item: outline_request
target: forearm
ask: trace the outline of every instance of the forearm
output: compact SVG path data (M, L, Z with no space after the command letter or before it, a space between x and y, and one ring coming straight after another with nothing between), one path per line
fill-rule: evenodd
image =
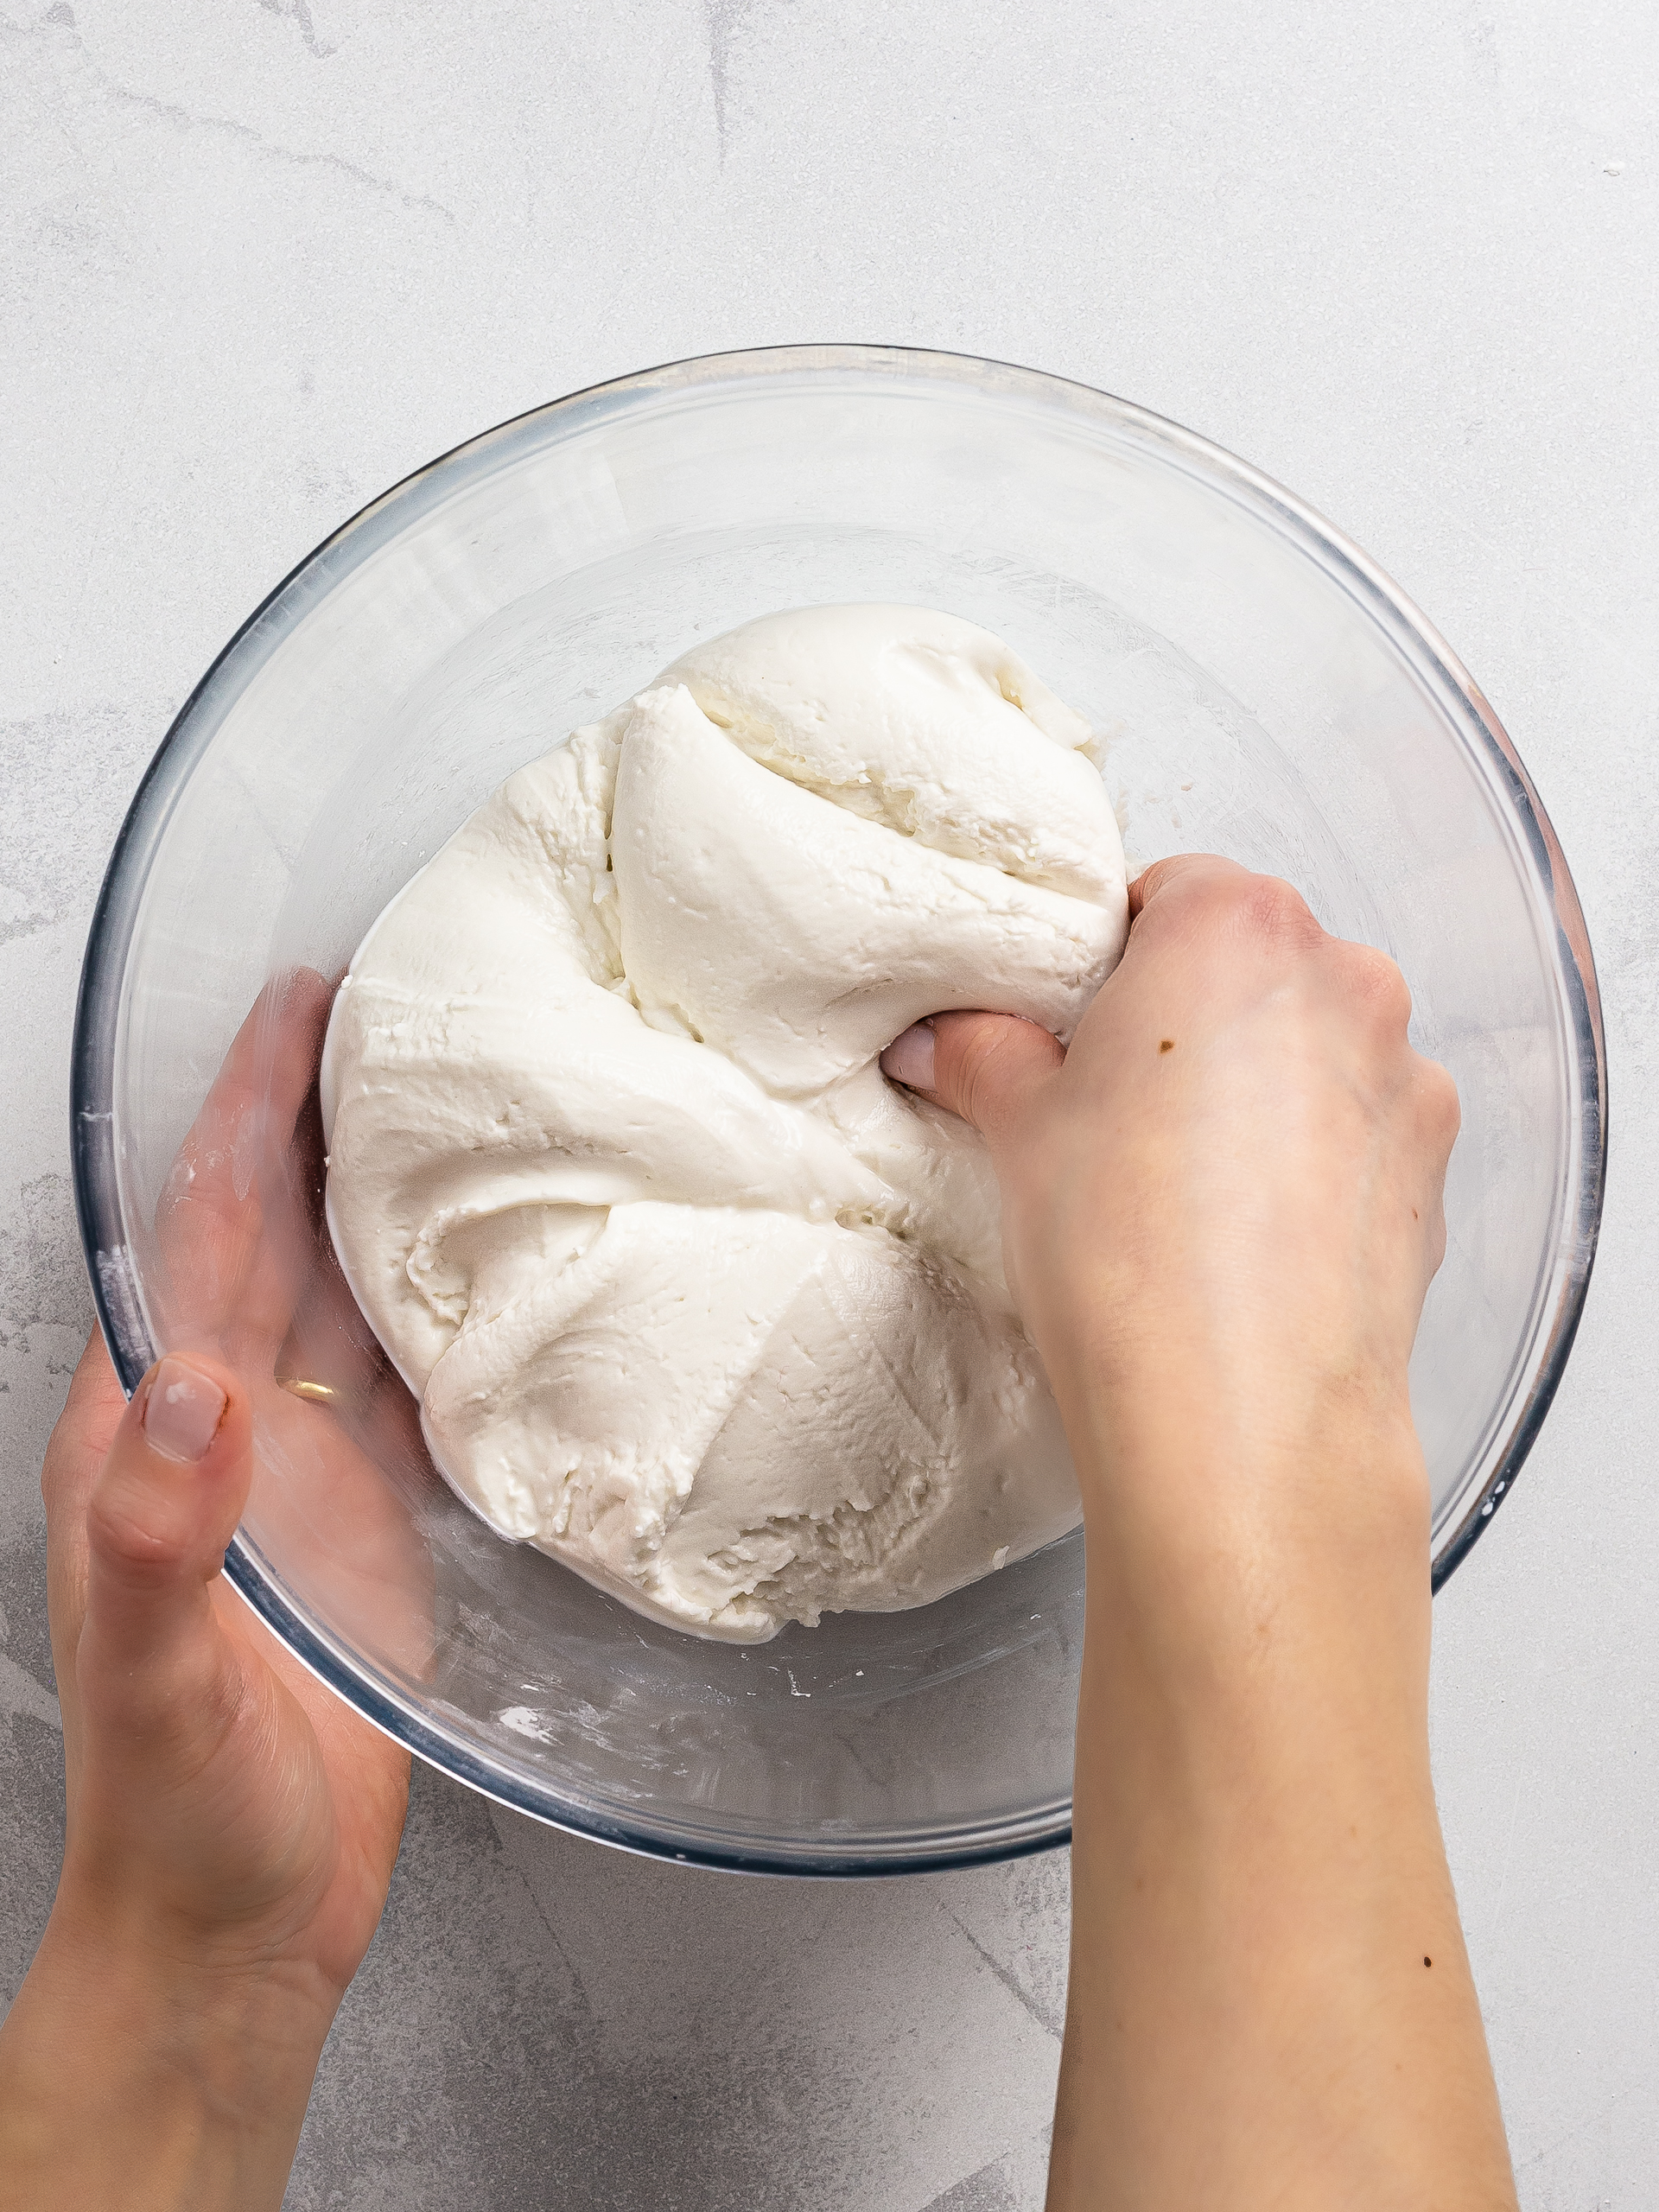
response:
M1428 1764L1429 1520L1427 1477L1411 1421L1406 1373L1425 1291L1445 1253L1444 1174L1459 1122L1455 1085L1410 1046L1410 991L1383 955L1327 936L1292 887L1213 856L1160 861L1129 887L1130 941L1065 1049L1034 1025L992 1013L941 1013L883 1058L893 1077L971 1122L986 1138L999 1181L1007 1282L1057 1395L1079 1476L1088 1546L1088 1605L1075 1783L1072 1973L1052 2172L1052 2212L1514 2212L1514 2187L1435 1814Z
M71 2205L121 2205L125 2212L271 2212L280 2206L332 2005L314 1989L163 1955L80 1911L60 1895L35 1961L0 2032L0 2167L8 2177L7 2203L27 2212Z
M1293 1451L1267 1451L1251 1463L1202 1424L1203 1394L1171 1378L1122 1409L1071 1404L1090 1535L1089 1619L1080 1701L1074 1835L1071 1980L1049 2212L1128 2207L1377 2212L1507 2212L1515 2202L1502 2127L1433 1803L1426 1740L1428 1606L1426 1499L1409 1423L1356 1423L1347 1465L1299 1467Z

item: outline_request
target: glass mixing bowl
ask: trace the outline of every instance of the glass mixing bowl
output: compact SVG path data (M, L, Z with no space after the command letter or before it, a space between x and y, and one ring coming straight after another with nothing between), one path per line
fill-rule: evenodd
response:
M640 686L690 643L769 611L818 601L902 601L944 608L995 630L1103 733L1132 862L1207 848L1290 878L1331 929L1387 949L1414 993L1416 1041L1456 1075L1465 1116L1446 1190L1449 1251L1424 1313L1411 1380L1433 1483L1436 1582L1460 1560L1515 1478L1561 1374L1591 1268L1604 1176L1605 1054L1594 969L1573 886L1525 772L1480 693L1427 623L1363 556L1287 493L1205 441L1122 401L1024 370L938 353L832 346L729 355L665 366L562 400L477 438L385 494L317 550L249 620L185 705L139 791L112 857L86 953L74 1051L73 1135L79 1215L103 1325L128 1389L164 1347L206 1340L246 1372L258 1407L259 1470L226 1572L280 1637L357 1709L450 1775L528 1813L609 1842L708 1864L824 1874L960 1865L1066 1838L1084 1561L1077 1535L924 1610L839 1617L748 1649L701 1641L643 1620L543 1555L499 1541L431 1472L408 1401L376 1363L320 1230L315 1064L321 993L280 979L309 969L334 978L385 901L505 776Z

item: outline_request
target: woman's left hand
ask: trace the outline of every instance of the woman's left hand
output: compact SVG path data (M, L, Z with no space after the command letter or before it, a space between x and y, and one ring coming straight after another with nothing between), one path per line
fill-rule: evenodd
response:
M420 1598L408 1556L387 1554L409 1535L373 1466L327 1410L282 1390L275 1376L296 1280L262 1214L258 1186L231 1163L253 1074L250 1023L186 1145L163 1231L175 1281L209 1287L217 1313L181 1329L186 1346L153 1366L127 1404L100 1336L89 1343L45 1459L50 1623L64 1724L67 1822L63 1872L48 1933L0 2037L0 2158L16 2205L279 2206L323 2038L380 1917L403 1827L409 1758L305 1671L230 1589L219 1569L255 1475L255 1429L286 1459L304 1458L387 1566L386 1587ZM311 1064L326 996L312 978L283 1007L302 1071ZM304 1105L304 1074L276 1109L291 1124ZM235 1350L234 1368L192 1339Z

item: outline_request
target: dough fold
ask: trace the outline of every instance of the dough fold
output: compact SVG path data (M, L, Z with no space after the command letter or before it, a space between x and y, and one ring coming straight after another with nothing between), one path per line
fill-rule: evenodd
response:
M976 1133L888 1085L875 1063L883 1046L924 1014L973 1006L1027 1015L1065 1039L1122 952L1128 926L1122 844L1082 721L988 632L920 608L817 607L765 619L691 651L633 701L506 781L391 904L360 945L333 1009L321 1069L329 1226L348 1283L420 1405L429 1447L448 1481L504 1535L537 1544L639 1610L701 1634L752 1642L833 1609L890 1610L923 1603L1051 1540L1077 1522L1076 1486L1051 1393L1007 1295L995 1183Z

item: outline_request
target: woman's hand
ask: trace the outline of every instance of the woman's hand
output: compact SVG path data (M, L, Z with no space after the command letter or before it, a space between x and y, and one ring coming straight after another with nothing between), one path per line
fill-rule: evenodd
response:
M1189 1458L1199 1420L1211 1449L1247 1449L1255 1466L1278 1449L1293 1474L1318 1440L1414 1455L1405 1376L1424 1294L1444 1252L1442 1184L1459 1116L1454 1085L1406 1040L1410 998L1397 968L1381 953L1327 936L1292 888L1215 857L1189 856L1159 863L1131 887L1132 931L1125 957L1082 1020L1069 1053L1034 1025L982 1013L940 1014L930 1025L931 1095L982 1128L999 1175L1010 1283L1071 1420L1109 1446L1107 1465L1127 1471L1125 1454L1145 1425L1177 1421ZM1317 1513L1330 1516L1330 1474L1319 1469ZM912 1031L887 1057L918 1052Z
M344 1548L392 1567L385 1584L420 1611L407 1534L372 1465L326 1410L283 1390L274 1374L303 1274L273 1188L303 1103L327 995L303 978L278 999L276 1046L293 1070L270 1102L278 1124L263 1175L236 1154L271 1045L269 1001L250 1020L183 1152L158 1224L176 1290L172 1335L189 1346L153 1367L127 1405L99 1336L83 1357L44 1465L51 1627L64 1723L67 1817L64 1872L44 1942L3 2031L0 2161L17 2205L278 2206L324 2036L381 1914L407 1803L408 1757L308 1675L227 1587L219 1567L255 1475L255 1424L287 1460L321 1470Z
M1386 957L1326 936L1291 888L1211 857L1163 861L1133 886L1127 952L1064 1052L1046 1033L1003 1015L945 1014L889 1048L887 1072L982 1128L1000 1178L1009 1281L1055 1388L1077 1462L1088 1540L1088 1623L1077 1725L1071 1990L1049 2202L1052 2212L1179 2205L1186 2212L1445 2207L1447 2212L1512 2212L1513 2184L1435 1811L1428 1762L1429 1504L1406 1370L1426 1288L1443 1254L1442 1184L1459 1116L1452 1084L1408 1043L1408 993Z

